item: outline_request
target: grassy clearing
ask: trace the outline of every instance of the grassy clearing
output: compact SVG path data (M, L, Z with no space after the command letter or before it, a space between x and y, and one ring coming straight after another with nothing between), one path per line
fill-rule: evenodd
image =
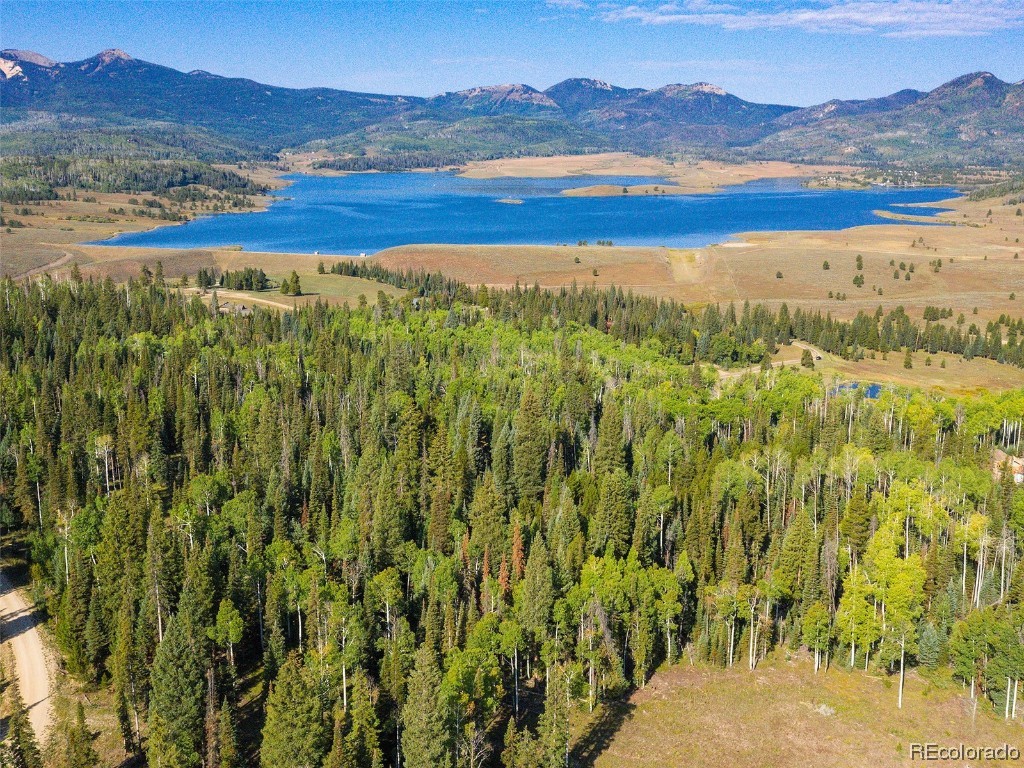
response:
M25 276L73 261L88 263L94 259L89 255L94 247L81 245L86 242L102 240L120 233L147 230L174 223L136 215L132 211L145 209L145 201L162 200L149 193L105 193L79 190L77 200L42 201L37 204L2 205L4 217L18 222L21 226L0 229L0 275ZM161 249L116 248L122 258L130 253L136 256L159 254ZM254 197L252 211L262 210L273 201L271 197ZM185 211L190 216L207 215L209 211L198 209Z
M874 359L868 357L855 363L826 353L821 353L821 359L815 361L815 370L821 373L827 382L891 383L958 395L989 391L997 392L1024 387L1024 370L990 360L977 358L967 361L957 356L942 353L930 354L920 351L912 354L912 369L904 368L904 352L890 352L885 360L878 352ZM782 346L772 360L776 365L799 366L803 348L795 346ZM930 356L931 366L925 362Z
M679 665L658 672L645 688L636 692L627 702L602 708L589 720L580 725L575 750L583 764L604 768L683 766L690 768L775 768L800 765L809 768L872 768L912 765L909 751L911 742L936 742L945 746L1014 744L1024 749L1024 733L1019 725L998 719L983 701L977 708L957 683L939 677L929 680L912 673L908 676L903 710L896 708L896 688L891 679L833 667L815 675L810 658L802 655L791 658L775 656L754 671Z
M321 300L331 304L348 304L353 307L357 306L363 297L370 306L376 305L379 291L392 298L397 298L405 295L405 291L389 285L366 279L348 276L333 275L306 274L299 272L303 294L299 296L285 295L274 289L258 292L217 289L219 301L243 305L257 304L274 308L289 310L296 306L301 306ZM278 283L286 277L288 273L274 274L270 272L269 277Z
M389 267L441 271L468 283L506 286L518 283L557 287L571 283L612 285L660 297L676 299L693 306L746 301L824 311L845 319L881 306L887 311L902 305L911 316L920 319L926 306L948 307L971 322L984 322L1003 314L1024 315L1024 217L1016 216L1016 207L999 205L1000 201L973 202L956 200L941 204L954 210L939 215L941 220L957 226L872 225L834 232L748 233L729 243L698 249L631 247L414 245L388 249L373 257ZM855 286L854 277L863 277L863 287ZM942 260L938 272L930 264ZM862 269L857 268L857 255L861 255Z
M903 305L911 316L920 319L926 305L948 307L972 321L993 319L1004 312L1017 317L1024 312L1024 217L1016 216L1016 206L1002 206L1000 200L975 202L959 199L940 204L953 210L938 215L938 219L956 226L872 225L834 232L747 233L737 242L694 251L697 267L690 278L676 280L676 297L688 302L746 300L824 310L840 317L854 317L860 310L873 311L880 305L887 310ZM864 287L854 286L853 278L863 274ZM931 263L941 259L942 265L936 273ZM857 269L857 255L861 255L864 269ZM915 271L906 279L911 263Z

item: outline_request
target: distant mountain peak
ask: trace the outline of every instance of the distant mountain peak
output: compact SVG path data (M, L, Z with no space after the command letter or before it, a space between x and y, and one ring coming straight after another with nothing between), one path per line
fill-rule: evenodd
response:
M507 83L487 86L479 86L456 92L459 95L471 96L488 95L514 95L529 96L541 93L529 85L517 83Z
M558 85L564 85L571 84L579 87L604 91L611 91L616 88L606 81L590 78L572 78L562 82Z
M78 69L88 75L94 75L102 73L113 74L123 67L136 61L131 56L121 49L107 49L92 57L76 63Z
M0 57L9 61L30 63L41 67L50 68L56 66L56 62L36 52L26 50L10 49L0 50Z
M705 82L698 82L691 84L673 84L665 86L656 91L668 96L687 96L696 93L705 93L720 96L725 96L729 93L719 86Z
M95 58L105 65L116 61L129 62L135 60L123 50L114 48L105 50L99 53Z
M557 104L548 96L529 85L518 83L508 83L486 86L480 86L451 93L447 93L435 98L453 98L469 103L517 103L535 106L557 108Z
M830 101L805 108L750 102L708 81L667 85L657 89L620 87L592 77L569 78L540 91L524 83L485 85L426 98L357 93L328 88L286 89L197 70L188 73L135 58L115 47L86 59L56 64L36 52L0 49L0 100L18 124L33 113L89 118L124 125L138 123L162 138L168 124L205 133L197 139L209 154L273 152L314 142L347 152L360 145L370 153L393 146L424 146L424 156L441 147L454 156L485 152L521 154L618 148L657 152L692 147L734 147L755 157L836 161L852 150L869 160L885 157L931 162L957 155L979 162L1006 155L1008 162L1024 163L1024 83L1004 82L987 70L965 74L929 92L906 90L878 98ZM35 130L26 120L14 130Z
M709 93L722 96L728 95L725 89L713 84L705 82L700 82L689 86L695 91L705 93Z
M996 87L1006 85L1005 83L991 72L981 71L962 75L940 86L934 90L953 89L965 89L987 87Z

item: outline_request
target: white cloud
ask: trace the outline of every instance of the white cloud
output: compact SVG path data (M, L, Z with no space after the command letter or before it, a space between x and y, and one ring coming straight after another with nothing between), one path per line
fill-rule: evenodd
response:
M642 3L605 8L598 16L606 22L632 22L655 25L678 24L720 27L727 30L796 29L813 32L860 34L874 33L892 37L979 36L1002 30L1024 26L1024 4L1019 0L825 0L794 2L769 2L741 5L705 0L683 0L679 2Z

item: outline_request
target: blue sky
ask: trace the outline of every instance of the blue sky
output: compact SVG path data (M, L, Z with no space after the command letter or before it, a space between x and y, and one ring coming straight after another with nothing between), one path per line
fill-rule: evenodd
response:
M1024 0L557 0L479 0L359 2L148 0L140 2L4 0L0 12L0 47L32 49L59 61L80 60L107 48L119 47L136 57L184 70L200 69L285 86L327 86L354 90L426 95L483 84L524 82L543 89L567 77L588 76L629 87L710 81L749 100L807 105L833 98L861 98L886 94L907 87L928 89L967 71L987 70L1010 82L1024 79Z

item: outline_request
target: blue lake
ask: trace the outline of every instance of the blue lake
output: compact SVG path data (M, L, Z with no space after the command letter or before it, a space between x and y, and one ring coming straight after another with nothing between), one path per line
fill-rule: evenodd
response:
M736 233L748 231L829 230L886 221L873 211L933 215L939 208L904 208L909 204L941 201L957 195L953 188L872 188L864 191L807 189L795 180L758 181L702 195L619 195L611 197L571 197L559 195L562 190L598 184L667 184L664 180L647 177L608 177L467 179L448 173L392 173L325 177L297 175L287 177L293 184L278 192L278 199L264 212L207 216L188 223L117 236L104 244L185 248L239 245L248 251L342 254L372 253L391 246L430 243L501 244L550 244L610 240L619 245L698 247L725 241ZM521 204L501 203L501 199L522 200Z

